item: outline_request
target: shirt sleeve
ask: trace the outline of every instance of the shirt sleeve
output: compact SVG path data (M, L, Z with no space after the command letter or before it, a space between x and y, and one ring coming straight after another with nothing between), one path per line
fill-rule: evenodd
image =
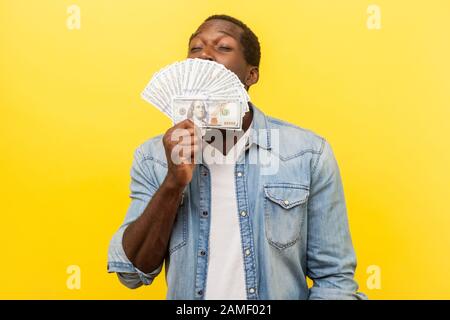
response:
M356 258L351 239L348 223L347 213L343 189L339 169L332 150L328 142L323 139L321 149L312 171L312 178L308 203L307 276L313 281L313 285L309 292L309 299L345 300L350 299L368 299L363 293L357 292L358 286L354 278L354 272L356 268Z
M157 182L149 167L145 165L142 151L139 147L134 153L133 163L130 174L131 178L130 189L130 194L131 202L128 208L124 221L112 238L109 244L107 270L109 273L116 272L121 283L132 289L140 287L142 284L147 285L151 284L154 278L161 272L162 264L150 273L145 273L136 268L127 257L124 251L122 243L124 231L134 221L141 215L152 197L158 188Z
M130 273L120 272L116 272L119 280L122 284L131 289L135 289L138 288L144 284L147 285L151 284L154 278L160 273L162 268L162 263L157 269L149 273L145 273L141 271L135 267L135 272Z

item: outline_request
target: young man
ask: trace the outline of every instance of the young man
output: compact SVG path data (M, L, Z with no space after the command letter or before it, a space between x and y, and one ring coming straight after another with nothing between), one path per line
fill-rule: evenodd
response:
M136 149L131 174L131 202L125 221L113 237L109 250L108 271L117 273L121 282L129 288L149 285L160 272L164 261L168 288L167 299L357 299L366 297L357 292L357 285L353 278L356 262L348 226L344 194L338 167L331 148L325 139L309 131L267 116L250 103L250 111L245 114L241 134L229 139L223 130L217 139L200 138L192 122L186 120L172 127L163 135L149 140ZM190 38L188 57L213 60L224 65L236 74L248 90L259 79L260 48L258 39L250 29L240 21L225 15L208 17ZM187 161L180 164L172 159L172 150L187 140L192 160L197 153L221 155L223 161L198 164ZM249 160L265 158L277 164L275 170L268 170L259 162ZM186 135L182 141L172 141L172 135L176 129L185 129ZM308 290L306 277L313 279L314 286Z

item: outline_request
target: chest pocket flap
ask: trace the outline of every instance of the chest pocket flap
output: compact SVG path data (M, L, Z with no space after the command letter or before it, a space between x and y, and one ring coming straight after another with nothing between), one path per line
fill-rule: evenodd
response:
M273 202L276 203L285 209L289 209L306 202L308 198L309 194L309 190L307 186L300 185L294 184L271 184L269 185L265 185L264 188L265 196Z

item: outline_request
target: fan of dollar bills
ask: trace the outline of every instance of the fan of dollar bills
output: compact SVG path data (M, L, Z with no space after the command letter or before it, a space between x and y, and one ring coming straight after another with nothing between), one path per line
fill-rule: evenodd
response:
M176 62L162 69L154 75L141 94L142 98L156 107L173 120L174 124L188 118L192 120L196 125L202 128L241 129L243 115L248 111L249 97L245 88L235 73L231 71L221 64L212 61L200 59L187 59L180 62Z

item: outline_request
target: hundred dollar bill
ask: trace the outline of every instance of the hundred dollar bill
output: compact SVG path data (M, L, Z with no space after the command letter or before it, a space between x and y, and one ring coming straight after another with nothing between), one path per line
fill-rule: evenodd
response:
M174 124L189 118L200 128L213 128L239 130L241 129L243 107L239 98L220 98L174 97L172 101L172 117Z

